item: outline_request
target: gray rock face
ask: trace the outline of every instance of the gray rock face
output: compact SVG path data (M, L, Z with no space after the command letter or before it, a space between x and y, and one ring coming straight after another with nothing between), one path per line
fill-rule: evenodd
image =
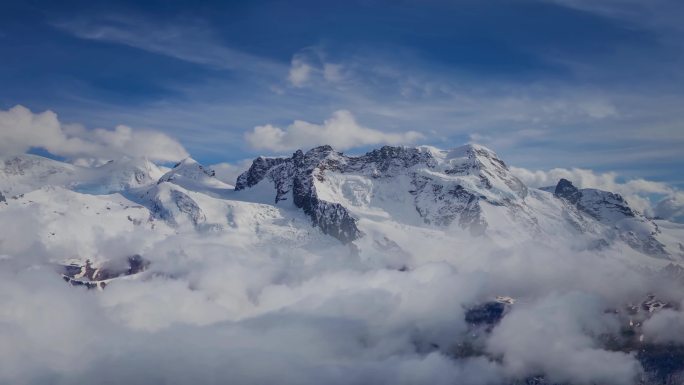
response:
M438 182L426 177L416 176L412 182L414 189L409 192L415 196L416 208L426 223L442 226L447 226L457 219L460 226L470 231L472 235L482 235L487 227L487 222L483 219L479 196L470 192L459 185L446 187ZM434 202L441 202L435 205Z
M5 202L6 202L6 198L5 197L2 193L1 191L0 193L0 203Z
M121 260L113 260L96 267L91 264L90 260L86 260L84 264L73 264L60 266L61 273L64 280L74 286L84 286L90 289L95 288L104 288L108 281L117 278L138 274L145 271L149 267L150 262L141 256L136 254Z
M334 236L343 242L351 242L361 234L356 225L356 221L347 209L338 202L328 202L321 199L316 192L314 181L324 182L328 172L356 174L380 181L402 175L407 176L410 184L406 186L406 193L411 194L417 211L425 223L445 227L455 222L475 235L482 235L488 226L482 216L481 201L485 200L494 205L508 205L512 199L524 198L528 192L526 186L510 172L504 162L497 158L493 152L479 146L469 145L456 150L456 162L440 165L433 152L423 148L385 146L371 151L361 156L346 156L329 146L319 146L305 153L299 150L289 158L256 158L248 171L238 177L235 188L239 191L252 187L265 179L272 181L275 189L275 203L291 199L296 207L301 208L324 233ZM504 185L513 192L513 198L491 194L488 198L455 182L446 183L437 174L446 178L462 176L476 176L478 183L476 189L494 191L494 184ZM420 170L432 170L427 173Z
M313 181L313 177L322 180L324 169L341 170L343 166L337 158L341 158L342 154L336 152L329 146L323 146L312 149L305 154L300 150L295 152L291 158L268 158L260 157L255 159L249 170L238 177L235 188L239 191L254 186L266 177L273 181L276 190L275 203L287 200L291 193L292 200L295 206L302 209L311 219L314 226L318 227L324 233L332 236L347 244L362 235L356 224L356 220L340 203L328 202L318 198Z
M636 213L631 208L621 195L610 192L594 189L578 189L569 181L561 178L554 190L554 196L563 199L569 203L576 206L579 210L588 214L598 220L609 219L609 217L635 217Z
M266 176L266 173L274 167L286 161L286 158L272 158L258 157L253 162L248 171L240 175L237 180L235 186L235 190L242 190L254 186Z
M627 202L623 199L621 195L609 192L591 189L584 189L581 193L581 198L579 205L581 210L591 215L595 218L599 220L612 216L636 217L636 214L629 206Z
M480 179L480 187L484 189L492 189L494 180L500 180L520 198L525 198L528 193L527 186L510 172L506 164L492 151L480 146L470 145L464 146L467 159L463 164L445 172L448 174L455 175L477 175Z
M195 225L197 225L206 221L206 217L197 203L191 198L188 195L177 190L171 191L172 198L181 213L187 214Z
M582 195L578 188L577 188L569 181L565 179L560 179L554 190L554 196L564 199L570 203L574 205L578 204L580 200Z
M621 195L615 193L594 189L578 189L569 181L561 178L554 191L554 196L567 202L569 206L614 229L615 237L620 239L634 249L653 256L662 257L669 257L664 245L655 238L660 231L655 223L631 208Z

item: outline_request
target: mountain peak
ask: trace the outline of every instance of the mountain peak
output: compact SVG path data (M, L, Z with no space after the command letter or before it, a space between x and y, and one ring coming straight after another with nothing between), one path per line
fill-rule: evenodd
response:
M195 180L197 180L209 177L214 177L215 173L213 170L207 169L195 160L192 158L188 157L178 163L169 171L160 178L159 182L171 181L179 177Z
M619 194L591 188L579 189L573 185L571 181L563 178L559 180L554 191L554 196L567 202L572 208L578 212L586 214L595 220L611 227L611 231L617 231L615 236L621 239L635 250L639 250L649 255L667 258L668 254L664 245L655 237L660 231L657 225L630 207L628 203Z
M461 146L450 149L448 152L447 158L459 157L470 156L474 156L497 157L496 153L492 150L484 146L477 144L473 143L469 143Z
M579 189L574 186L571 181L561 178L555 188L554 192L554 196L565 199L572 204L577 204L580 200L582 195Z
M407 194L401 199L408 199L415 210L409 217L419 214L416 220L437 225L448 226L454 221L476 233L482 233L487 226L481 218L480 201L487 201L500 206L527 196L527 190L523 183L516 178L494 152L480 145L469 144L450 150L442 150L428 146L411 147L405 146L384 146L359 156L347 156L327 145L316 147L306 152L296 151L291 158L256 158L249 170L238 177L236 190L241 190L255 186L265 180L272 182L275 189L275 203L287 201L304 210L325 234L330 234L345 242L353 241L361 233L356 227L356 220L352 213L355 209L343 191L354 189L355 199L370 194L367 199L372 199L373 192L359 190L358 180L367 180L363 183L382 185L400 182L395 188L404 189L393 194Z
M193 165L197 165L200 163L191 157L186 157L174 165L173 168L179 168Z
M329 145L322 145L313 148L306 152L305 156L311 156L321 154L327 155L337 151L331 146Z

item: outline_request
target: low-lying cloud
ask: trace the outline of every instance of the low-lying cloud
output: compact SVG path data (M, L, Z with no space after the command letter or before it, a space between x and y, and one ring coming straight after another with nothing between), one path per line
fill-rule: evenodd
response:
M501 249L484 240L469 240L458 251L417 235L411 242L424 245L429 254L412 257L405 272L352 256L337 243L306 243L301 247L262 244L256 248L245 225L215 233L178 232L166 235L140 228L119 238L153 262L144 277L117 280L100 292L66 285L47 263L62 248L47 248L51 243L32 230L41 226L41 211L25 211L35 221L21 221L10 235L0 234L1 246L10 237L23 239L0 262L0 382L19 384L68 384L89 382L143 384L231 383L330 384L367 384L371 383L497 385L541 373L553 380L576 384L632 385L641 368L632 355L606 350L597 340L602 333L619 333L620 323L606 308L641 298L644 292L658 292L658 285L607 253L573 252L564 244L553 250L530 244ZM511 295L519 300L492 333L475 338L486 354L458 358L454 352L473 337L464 316L467 309L497 295ZM76 245L92 241L86 249L94 255L110 253L111 242L74 235ZM390 252L376 258L397 258Z
M607 384L630 384L636 379L641 367L635 357L625 353L607 351L597 346L596 337L603 333L615 333L619 331L619 324L617 318L601 311L607 307L598 296L588 293L571 292L563 295L551 294L530 305L522 305L514 309L495 330L487 345L490 352L503 355L504 368L510 374L518 377L533 376L544 373L551 382L590 384L596 383Z
M684 312L671 309L665 309L646 321L643 327L644 337L648 342L663 343L673 343L684 344Z

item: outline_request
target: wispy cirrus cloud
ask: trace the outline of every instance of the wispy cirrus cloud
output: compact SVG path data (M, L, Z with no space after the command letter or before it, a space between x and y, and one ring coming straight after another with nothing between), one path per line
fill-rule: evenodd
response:
M262 72L285 71L287 66L272 60L229 47L217 35L205 22L196 19L161 22L149 20L139 15L130 15L108 14L103 17L83 17L68 21L60 20L53 22L53 26L61 30L83 39L121 44L158 54L197 64L206 65L214 68L228 70L241 70Z

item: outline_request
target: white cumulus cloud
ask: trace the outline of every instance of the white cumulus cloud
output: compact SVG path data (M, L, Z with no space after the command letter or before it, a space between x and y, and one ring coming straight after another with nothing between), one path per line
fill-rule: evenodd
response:
M327 144L341 150L353 148L358 146L384 144L397 145L414 143L424 136L417 131L410 131L399 133L390 133L362 126L358 123L351 112L344 110L339 110L321 124L312 123L300 120L296 120L285 128L281 128L270 124L255 127L252 131L245 133L245 138L252 148L275 151L284 151Z
M209 166L209 168L215 171L215 177L220 180L226 183L233 185L236 181L238 176L244 172L248 170L252 163L252 160L246 159L241 161L233 163L224 162L216 164Z
M654 209L655 216L662 218L679 222L684 222L684 192L678 191L674 193L658 202Z
M42 148L55 155L70 158L83 158L110 159L124 156L139 157L146 157L154 161L176 161L189 155L181 144L164 133L148 130L136 130L124 125L120 125L111 130L101 128L87 129L81 125L60 123L56 113L49 111L35 113L25 107L18 105L8 110L0 110L0 154L22 154L32 148Z

